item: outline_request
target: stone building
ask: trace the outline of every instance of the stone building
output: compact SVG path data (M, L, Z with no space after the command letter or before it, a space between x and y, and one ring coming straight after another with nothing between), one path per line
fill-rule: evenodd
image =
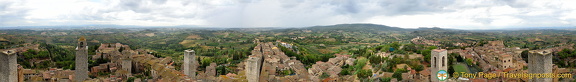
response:
M185 50L184 53L184 74L188 76L188 77L192 79L196 79L196 75L197 67L198 63L195 56L195 51L193 50Z
M248 59L246 61L245 65L246 65L245 69L246 73L246 79L250 82L255 82L259 81L260 73L261 68L263 60L261 52L260 47L255 47L253 51L252 50L252 55L250 55ZM256 45L259 46L260 46L260 44Z
M529 56L528 54L529 61L528 59L529 64L528 65L528 72L531 73L552 73L552 67L553 69L552 61L552 57L551 50L532 50L534 51L529 51ZM528 80L531 82L552 82L552 78L535 78Z
M206 69L205 73L207 77L215 77L216 75L216 68L217 64L215 63L211 63L210 65L206 67Z
M75 64L75 76L74 78L76 82L81 82L89 78L88 75L88 51L88 47L86 41L87 40L83 37L80 37L78 40L78 45L76 49Z
M17 71L17 55L15 51L13 50L0 50L0 82L17 82L18 78Z
M513 68L514 66L512 60L512 56L510 55L499 55L499 60L498 60L500 64L499 64L498 68L500 68L502 70L509 68Z
M431 73L432 77L430 77L432 82L443 82L445 81L441 81L436 77L438 77L437 75L438 71L442 70L447 71L448 63L447 54L447 50L445 49L433 49L431 53L432 57L431 58Z

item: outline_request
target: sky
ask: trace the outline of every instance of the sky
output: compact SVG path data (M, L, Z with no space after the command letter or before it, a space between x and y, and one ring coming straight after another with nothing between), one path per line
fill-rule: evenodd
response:
M536 27L576 27L576 0L453 0L0 0L0 27L29 26L45 26L96 25L100 24L150 26L179 26L186 25L206 27L303 27L325 25L360 23L370 23L405 28L434 27L464 29L490 29Z

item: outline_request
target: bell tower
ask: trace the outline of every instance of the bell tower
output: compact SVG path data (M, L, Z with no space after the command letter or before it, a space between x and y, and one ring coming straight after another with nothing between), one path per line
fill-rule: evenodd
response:
M447 50L445 49L433 49L431 53L431 61L430 59L431 65L430 70L431 74L430 81L435 82L445 82L444 79L440 80L441 76L438 76L439 71L442 70L447 74L448 62ZM446 75L446 79L448 76L449 75Z
M88 72L88 54L87 56L88 47L86 41L86 40L83 36L78 39L78 41L77 46L75 50L76 50L75 61L75 76L74 78L76 82L81 82L89 78L87 74Z

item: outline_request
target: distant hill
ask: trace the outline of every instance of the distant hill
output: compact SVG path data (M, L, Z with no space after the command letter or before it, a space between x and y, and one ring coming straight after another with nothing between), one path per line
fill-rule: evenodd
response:
M393 27L384 25L370 24L336 24L338 25L320 26L316 26L304 28L302 28L306 30L319 31L340 31L338 30L345 31L353 31L357 32L362 31L370 31L368 32L377 31L409 31L414 29L405 29L397 27Z

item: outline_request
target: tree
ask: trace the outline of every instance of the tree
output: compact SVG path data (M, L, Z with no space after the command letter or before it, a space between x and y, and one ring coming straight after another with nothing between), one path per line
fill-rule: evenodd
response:
M466 61L467 65L472 66L473 64L473 60L469 58L467 58Z
M430 63L431 55L429 54L425 55L427 54L422 54L424 55L424 59L425 61Z
M528 57L529 53L528 50L525 50L521 52L521 57L522 57L524 61L528 62Z
M424 66L422 65L417 65L413 68L417 71L422 71L424 68Z
M366 78L372 75L372 70L371 69L367 69L365 70L359 70L357 73L357 77L362 78Z
M390 82L391 80L391 78L389 77L385 77L387 78L380 78L381 80L381 82Z
M396 69L396 72L395 70L392 76L393 78L397 78L398 81L400 81L404 78L402 78L402 73L403 73L405 69Z
M370 63L375 64L377 64L381 62L382 60L382 58L378 56L374 55L372 55L369 57L370 61L369 59Z
M357 60L356 60L354 64L355 64L354 68L358 70L358 69L362 69L362 67L364 67L368 61L368 59L362 57L360 58Z

